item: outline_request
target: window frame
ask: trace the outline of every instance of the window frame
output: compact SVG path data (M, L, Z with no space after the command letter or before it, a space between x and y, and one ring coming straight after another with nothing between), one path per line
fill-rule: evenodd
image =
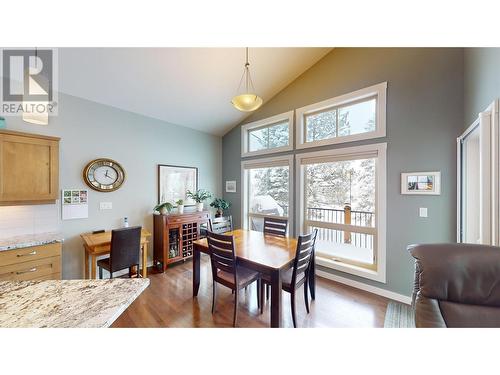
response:
M294 206L293 202L294 192L294 154L281 156L277 157L260 158L249 160L245 160L241 162L241 185L242 189L241 200L241 216L242 229L249 230L249 216L260 217L274 217L288 219L288 227L287 236L292 236L294 227ZM249 214L248 209L249 189L248 170L253 169L271 167L276 167L279 166L289 166L289 181L288 216L282 216L259 214Z
M241 130L241 156L245 157L270 154L280 152L290 151L293 150L294 142L293 130L294 118L294 110L287 112L242 125ZM288 145L256 151L249 151L249 131L259 128L265 128L272 127L273 125L284 121L288 121L288 135L289 133Z
M386 137L386 110L387 82L383 82L378 84L355 91L296 109L296 134L297 140L296 149L300 149L323 146L383 137ZM373 98L376 98L376 103L375 130L370 132L361 133L347 136L335 137L315 141L307 142L306 125L305 116L320 113L326 111L351 105Z
M376 246L373 247L376 252L376 261L374 269L365 268L355 264L329 259L316 255L316 263L325 267L384 283L386 282L386 225L387 219L386 215L387 167L387 143L376 143L366 145L333 149L329 150L295 154L296 201L298 205L296 215L296 234L304 233L306 217L305 208L305 187L304 168L303 161L309 159L322 159L326 162L340 160L348 160L358 158L364 154L376 153L376 187L375 210L376 214L375 218L376 222Z

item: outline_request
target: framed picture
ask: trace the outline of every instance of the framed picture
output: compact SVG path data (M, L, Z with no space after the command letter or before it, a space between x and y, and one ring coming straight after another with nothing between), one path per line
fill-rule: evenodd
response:
M441 187L441 175L439 171L434 172L421 172L401 173L401 194L426 195L440 195Z
M226 192L236 193L236 181L226 181Z
M194 200L186 198L186 192L189 190L195 192L198 188L198 168L194 167L190 167L167 165L158 165L158 203L169 202L173 204L180 199L184 200L184 206L191 206L195 205Z

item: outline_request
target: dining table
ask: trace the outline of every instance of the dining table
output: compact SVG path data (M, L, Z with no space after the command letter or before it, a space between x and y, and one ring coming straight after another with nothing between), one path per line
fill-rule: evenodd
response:
M282 274L292 267L294 262L297 244L297 239L290 237L280 237L267 234L257 231L239 229L224 233L224 235L232 235L234 239L235 253L237 264L248 268L269 276L271 281L271 313L270 326L274 328L282 327ZM200 273L201 253L210 254L207 239L203 238L193 242L193 297L197 296L200 284ZM309 274L309 283L312 300L315 298L315 272L314 255Z
M85 269L84 270L85 279L96 279L96 263L99 256L105 255L110 253L111 243L112 231L99 231L97 232L85 233L81 234L85 254L84 265ZM147 278L147 270L148 238L152 235L149 231L143 228L141 230L141 236L140 245L142 253L142 270L141 274L143 278Z

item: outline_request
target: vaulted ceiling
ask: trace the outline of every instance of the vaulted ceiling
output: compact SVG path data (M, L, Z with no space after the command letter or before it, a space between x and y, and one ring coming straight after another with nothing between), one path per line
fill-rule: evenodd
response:
M60 48L59 53L59 88L61 92L155 118L171 123L192 128L216 135L223 135L248 115L233 108L230 101L235 94L242 74L245 56L245 48ZM250 48L250 60L253 82L257 92L266 102L329 52L332 48Z

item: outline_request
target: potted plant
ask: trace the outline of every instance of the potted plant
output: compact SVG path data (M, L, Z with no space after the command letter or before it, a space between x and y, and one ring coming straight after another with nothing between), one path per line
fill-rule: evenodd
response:
M203 202L211 197L212 195L209 191L202 189L200 189L195 192L194 193L188 190L186 194L187 197L192 199L195 200L197 209L198 213L199 212L203 211Z
M157 211L161 213L159 214L165 215L169 214L173 207L173 205L169 202L163 202L165 203L158 204L158 205L154 207L154 211Z
M178 199L180 200L176 201L178 213L181 214L185 213L184 212L184 201L182 199Z
M216 211L215 217L220 217L223 215L223 211L229 208L231 204L227 201L222 198L215 198L213 202L209 205L217 210Z

